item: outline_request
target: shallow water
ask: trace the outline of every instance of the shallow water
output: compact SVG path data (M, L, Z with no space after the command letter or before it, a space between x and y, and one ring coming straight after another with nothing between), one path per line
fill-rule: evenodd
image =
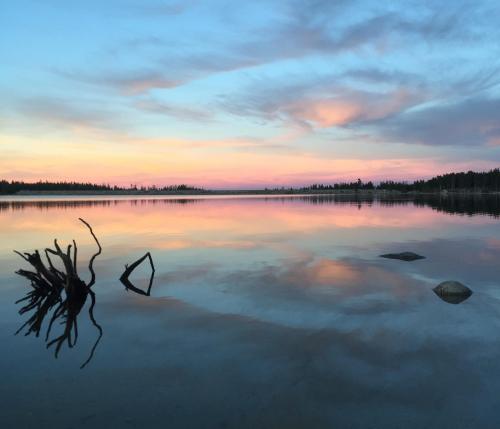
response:
M0 302L1 340L0 367L2 376L0 410L2 428L150 427L195 428L499 428L500 416L500 224L498 199L365 200L326 196L275 197L161 198L17 198L0 200ZM89 365L80 370L99 334L84 308L78 318L79 337L75 348L63 347L55 360L53 347L46 349L44 336L13 335L29 315L19 315L17 301L30 290L28 281L14 273L28 265L11 250L31 251L52 245L54 237L64 244L75 238L79 248L79 273L88 281L87 263L96 246L78 217L90 222L104 250L96 260L95 317L104 334ZM149 297L126 290L118 280L125 266L150 251L157 269ZM447 303L433 293L432 288L444 280L458 280L473 289L472 297L457 305ZM150 268L144 263L129 277L139 289L147 290ZM411 251L427 258L410 262L380 258L380 254Z

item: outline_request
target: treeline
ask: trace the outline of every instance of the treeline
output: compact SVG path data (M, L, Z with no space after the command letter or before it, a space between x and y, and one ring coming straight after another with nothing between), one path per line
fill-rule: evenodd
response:
M374 183L370 181L365 183L360 179L356 180L358 181L352 182L343 182L337 183L330 185L318 184L314 184L308 187L303 188L300 190L315 191L320 191L343 190L371 190L375 189Z
M415 190L419 191L434 190L445 190L452 191L459 190L482 191L500 191L500 169L496 168L487 172L475 172L471 171L458 173L451 173L438 176L426 181L416 181L414 184Z
M496 192L500 191L500 169L494 169L487 172L475 172L471 171L439 175L428 180L419 180L412 183L403 182L387 181L381 182L376 189L389 190L395 190L403 192L409 192L413 191L418 192L453 191Z
M15 194L23 191L28 192L80 192L84 191L89 192L128 192L137 193L142 192L146 193L165 192L177 192L202 191L202 189L186 185L185 184L159 187L155 186L146 187L144 186L131 185L127 187L112 186L108 184L78 183L79 182L56 182L40 181L33 183L28 183L21 181L12 181L0 180L0 194Z
M114 187L113 190L129 191L150 192L187 192L192 191L203 192L205 189L182 184L178 185L172 185L160 187L155 185L149 186L147 187L143 186L137 187L136 185L132 185L128 188L120 188Z
M383 181L376 185L371 181L364 182L360 179L352 182L343 182L332 184L314 184L310 186L299 188L286 187L272 189L254 190L250 193L284 193L311 192L316 193L342 191L365 191L378 190L408 192L437 192L442 191L491 192L500 192L500 169L496 168L487 172L476 172L472 171L440 175L428 180L420 180L412 182L398 181ZM27 183L20 181L12 181L0 180L0 194L15 194L23 191L28 192L103 192L126 193L186 193L190 192L207 193L220 193L224 191L207 191L203 189L183 184L159 187L154 185L149 187L133 185L126 187L112 186L108 184L79 183L75 182L55 182L41 181L34 183Z
M474 172L472 171L439 175L428 180L420 180L412 182L398 181L382 181L378 185L374 186L372 182L364 182L359 179L355 182L346 182L330 185L316 184L300 189L306 191L352 190L381 190L407 192L418 192L457 191L490 192L500 192L500 169L496 168L487 172Z

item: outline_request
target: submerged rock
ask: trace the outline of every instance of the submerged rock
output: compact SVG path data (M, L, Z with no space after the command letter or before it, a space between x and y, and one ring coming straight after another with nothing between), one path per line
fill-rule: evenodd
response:
M449 303L454 304L458 304L464 301L470 297L473 292L466 286L459 282L455 281L445 281L436 286L433 290L441 299Z
M421 259L425 259L425 257L412 252L404 252L400 253L393 253L380 255L381 257L391 259L396 259L406 261L412 261Z

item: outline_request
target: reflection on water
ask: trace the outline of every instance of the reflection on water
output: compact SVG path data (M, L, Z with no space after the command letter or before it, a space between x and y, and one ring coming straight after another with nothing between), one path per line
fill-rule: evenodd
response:
M127 199L16 202L17 206L7 204L0 213L0 324L0 340L7 353L0 354L2 375L0 410L5 427L95 427L250 428L303 427L402 428L497 428L500 384L500 265L500 233L497 203L482 201L463 203L432 197L423 202L310 195L306 196L193 198L181 203L175 199ZM87 263L95 253L95 243L76 218L85 217L98 233L103 252L95 261L96 281L90 290L98 295L98 320L107 335L85 371L76 370L95 344L96 328L84 313L91 303L91 295L77 303L79 346L60 354L58 360L51 359L35 340L11 335L19 326L18 308L13 304L26 286L26 278L13 275L20 262L11 249L42 249L56 236L75 239L78 244L77 272L86 277ZM40 308L51 308L44 317L34 318L23 328L44 334L54 311L67 297L64 291L59 297L49 291L25 300L22 305L35 305L25 316ZM453 306L437 297L432 288L450 278L472 288L473 297ZM378 257L404 252L426 257L412 262Z
M96 277L93 265L95 258L101 254L102 248L89 224L80 219L89 229L98 246L98 250L91 258L89 262L89 270L91 274L91 279L87 285L78 275L77 266L78 249L76 242L68 246L66 252L61 249L57 240L54 240L54 249L48 247L44 251L47 262L43 261L39 251L22 253L14 251L30 265L33 270L18 269L16 273L30 282L31 290L22 298L15 303L26 303L19 311L20 316L27 313L31 316L18 330L16 334L27 328L26 336L32 333L39 337L45 317L50 315L46 330L45 339L48 349L54 344L56 359L64 342L70 349L76 345L78 338L78 317L89 296L91 300L89 308L89 317L99 334L87 360L80 367L85 367L92 358L96 348L102 336L102 328L96 321L94 315L94 309L96 302L95 294L91 289L95 283ZM63 325L63 329L61 334L52 339L50 335L54 323ZM62 269L57 269L49 255L57 257L62 265Z
M243 196L239 198L249 198L267 201L276 201L289 202L298 201L310 204L343 204L354 205L359 208L377 203L383 206L412 205L419 207L430 207L438 211L456 214L472 215L485 214L495 217L500 217L500 194L419 194L411 195L375 194L333 194L315 195ZM181 198L165 197L154 197L144 198L138 197L131 200L125 198L115 199L113 197L97 199L60 199L56 198L52 200L30 200L16 199L0 201L0 210L22 210L30 208L35 208L43 210L52 209L64 209L95 206L112 207L124 205L149 205L190 204L206 202L210 202L213 198L205 197L185 197ZM217 198L224 199L225 195Z
M61 249L57 240L54 240L54 249L48 248L44 250L46 262L43 261L39 251L22 253L14 251L30 265L33 270L18 269L16 273L30 282L31 290L22 298L16 301L16 304L23 303L23 307L19 310L19 315L29 314L27 321L16 331L16 335L26 328L25 337L34 332L36 338L40 335L43 323L47 316L49 321L46 328L45 341L48 349L55 344L55 357L57 358L62 346L66 343L69 348L73 348L77 344L78 336L78 317L89 296L91 301L89 308L89 318L99 333L87 359L79 368L84 368L91 360L102 337L103 331L100 325L96 321L94 314L94 309L96 302L96 295L91 288L96 283L96 276L93 266L95 258L101 254L102 248L90 225L82 219L80 219L89 229L98 246L98 250L91 258L89 262L89 270L91 274L91 279L87 285L78 275L77 266L77 245L74 240L72 245L68 245L66 252ZM148 252L132 264L126 266L120 280L127 290L131 290L139 295L150 296L155 270L152 255ZM146 292L135 286L129 278L135 269L146 259L150 262L151 274ZM63 325L63 332L55 338L51 338L51 331L54 323ZM57 257L62 264L62 269L57 269L49 255Z
M125 265L125 270L121 276L120 280L127 290L130 290L136 293L141 295L150 296L151 289L153 284L155 272L155 268L151 254L148 251L145 255L130 265ZM131 282L129 277L136 268L147 258L150 264L151 274L146 292L137 287Z
M0 200L0 211L5 210L23 210L31 208L36 208L41 210L54 209L68 209L84 207L102 206L103 207L114 207L122 205L130 205L134 206L147 204L151 205L170 204L190 204L203 201L201 199L185 198L167 198L165 199L136 199L132 200L116 199L108 199L88 200L84 199L64 200L54 199L56 200L44 200L34 201L29 200L25 201L21 200L3 201Z

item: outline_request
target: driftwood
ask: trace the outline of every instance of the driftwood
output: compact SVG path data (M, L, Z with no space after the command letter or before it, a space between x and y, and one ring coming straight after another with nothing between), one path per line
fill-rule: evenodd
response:
M136 293L147 296L151 296L150 295L155 273L155 268L151 254L148 251L146 254L134 262L130 266L125 264L125 270L121 276L120 280L127 290L131 290ZM151 268L151 274L147 291L146 292L138 288L130 281L129 277L131 274L145 259L149 260Z
M90 258L88 267L91 275L90 282L86 283L78 276L77 265L78 248L75 241L63 251L56 240L54 240L54 249L47 247L44 251L46 259L46 264L43 260L38 249L33 253L14 251L33 267L34 271L19 269L16 273L30 281L31 289L24 298L20 299L16 303L27 302L18 312L22 314L33 311L31 316L16 333L17 334L27 327L26 335L33 333L38 337L42 328L42 324L47 315L51 313L45 337L47 348L55 345L55 358L66 341L70 349L77 343L78 333L77 317L84 306L88 297L90 297L89 316L92 323L99 332L98 337L87 360L82 364L81 368L85 367L92 358L96 348L102 336L102 328L96 321L94 317L94 308L96 303L95 294L91 289L95 283L96 277L93 265L96 257L102 253L102 248L90 225L84 219L78 219L88 228L98 247L97 252ZM50 335L53 324L58 320L64 327L62 334L51 340ZM59 259L63 267L63 271L55 267L50 255Z

